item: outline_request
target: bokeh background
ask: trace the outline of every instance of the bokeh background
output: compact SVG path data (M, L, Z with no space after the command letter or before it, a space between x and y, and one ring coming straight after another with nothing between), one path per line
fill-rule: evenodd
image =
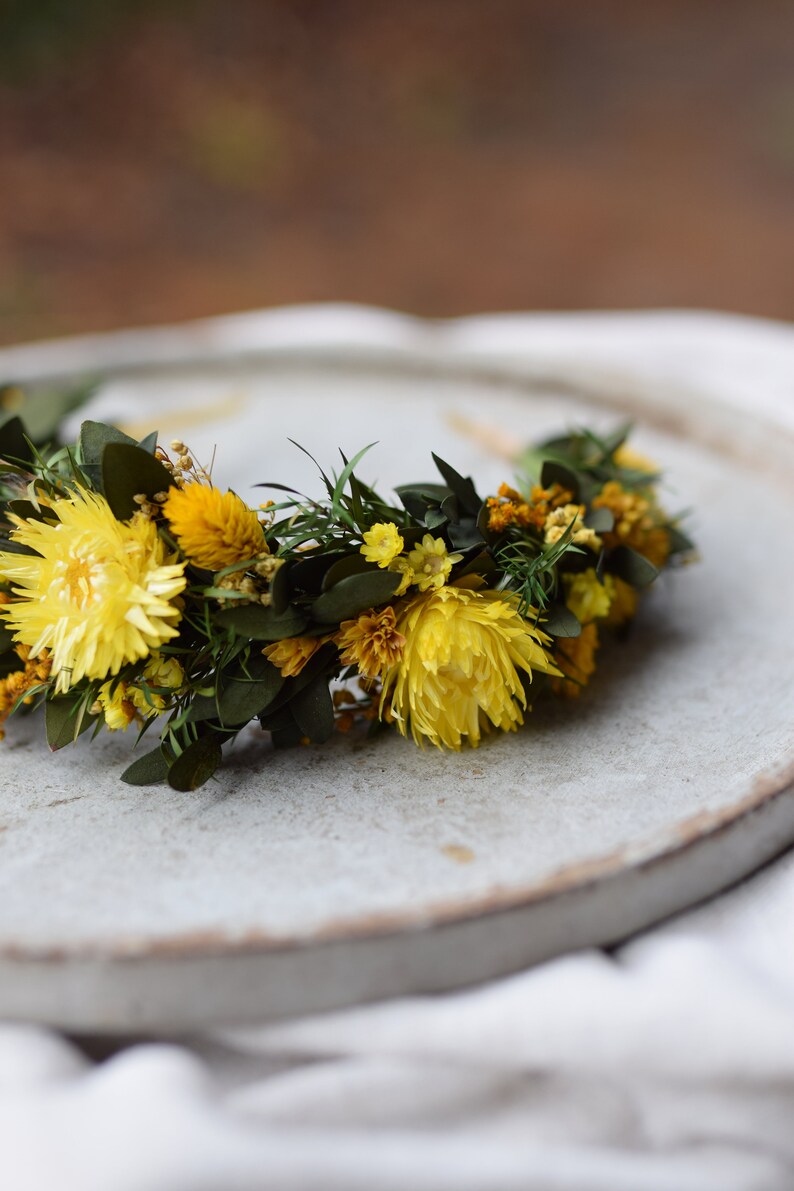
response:
M378 303L436 317L481 310L695 306L794 317L794 6L784 0L565 0L135 0L0 0L0 342L215 314L282 303L339 299Z

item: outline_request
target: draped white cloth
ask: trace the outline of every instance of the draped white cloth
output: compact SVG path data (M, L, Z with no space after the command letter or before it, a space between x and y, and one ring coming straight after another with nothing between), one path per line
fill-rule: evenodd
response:
M266 1027L208 1032L199 1037L136 1043L101 1056L97 1043L85 1050L46 1029L13 1022L0 1027L0 1188L16 1191L495 1191L782 1191L794 1186L794 858L790 853L742 886L608 953L587 950L463 993L395 1001ZM794 334L786 328L706 315L532 319L532 334L553 353L580 344L579 366L590 350L625 367L628 356L657 375L671 372L736 401L772 401L782 420L794 419ZM516 354L528 326L508 317L453 324L448 334L466 339L472 353ZM328 321L372 318L372 314L338 310L313 314Z

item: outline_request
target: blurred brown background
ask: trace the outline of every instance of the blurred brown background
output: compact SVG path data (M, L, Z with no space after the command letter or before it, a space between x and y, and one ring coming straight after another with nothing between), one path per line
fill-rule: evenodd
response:
M566 0L200 0L0 0L0 342L192 317L274 304L332 299L373 302L435 316L489 309L706 306L787 318L794 317L794 73L794 6L781 0Z

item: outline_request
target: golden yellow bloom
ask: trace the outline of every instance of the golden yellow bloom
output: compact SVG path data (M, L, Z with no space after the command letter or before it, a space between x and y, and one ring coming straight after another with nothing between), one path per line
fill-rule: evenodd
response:
M268 551L262 528L255 511L251 509L233 492L222 493L219 489L195 482L187 484L182 488L170 488L163 509L181 549L191 562L206 570L217 571L238 562L242 562Z
M298 636L281 640L265 647L262 651L264 655L280 672L283 677L293 677L297 676L322 645L327 638Z
M124 664L147 657L163 643L176 636L181 610L177 598L185 586L184 565L171 560L153 522L138 514L128 522L116 521L105 498L82 489L73 496L55 501L51 508L58 521L45 522L16 519L12 539L37 551L36 555L0 553L0 575L13 584L13 594L18 598L0 608L0 616L14 635L15 641L28 645L35 656L49 650L58 694L64 692L85 677L103 679L118 672Z
M612 575L604 574L602 584L598 579L595 569L591 567L580 573L565 575L566 604L582 624L598 618L606 617L609 612L615 588L615 581Z
M396 573L400 573L402 577L399 585L394 594L396 596L402 596L414 582L415 578L413 570L406 556L401 554L391 562L389 566L389 570Z
M375 563L381 568L387 568L402 551L404 546L404 541L395 523L376 523L370 530L363 534L364 545L360 546L360 552L368 562Z
M46 652L39 657L32 656L28 645L19 645L14 649L24 666L20 669L12 672L0 681L0 741L4 738L3 724L19 701L30 702L34 697L29 693L36 687L46 683L49 679L51 667L51 658ZM6 603L6 599L0 602Z
M552 688L557 694L561 694L569 698L578 698L582 686L586 685L596 668L595 653L599 644L598 630L595 624L591 622L583 626L580 637L573 638L557 639L554 658L566 678L552 678Z
M501 730L513 730L522 722L527 700L519 672L532 676L534 671L560 674L546 651L551 639L518 614L518 597L490 590L478 591L448 586L433 588L405 602L397 618L397 630L406 638L401 658L384 672L380 710L382 718L394 717L403 736L410 730L417 745L427 740L434 745L459 750L465 737L476 748L483 732L493 726Z
M661 569L667 560L670 546L669 534L658 522L659 512L649 499L637 492L625 489L618 481L608 481L593 502L593 508L604 507L611 511L615 519L614 530L604 535L605 544L610 548L622 544L630 547L643 555L655 566Z
M561 538L573 521L573 531L571 540L574 544L586 546L596 551L601 547L601 540L593 530L585 526L583 518L584 506L571 503L554 508L548 515L544 523L544 539L547 544L556 544Z
M615 450L612 457L614 462L618 467L655 474L658 470L658 466L654 461L638 452L631 447L624 443Z
M160 688L176 692L184 681L184 670L176 659L164 657L158 654L152 657L144 668L142 678L149 688L158 688L158 690L146 689L137 683L126 682L106 683L100 688L94 710L103 712L107 729L126 731L133 722L138 724L163 712L169 705L168 697L157 692Z
M435 538L429 534L425 534L420 545L408 552L408 562L414 574L414 581L421 592L434 588L439 589L445 584L454 564L461 560L463 555L459 553L449 554L442 538Z
M372 609L355 619L342 622L337 639L343 663L357 666L361 674L369 678L376 678L387 668L397 663L405 645L405 637L398 631L394 608L390 606L377 611Z
M612 626L620 626L635 616L638 603L638 594L636 589L618 577L613 578L614 585L612 601L606 623Z

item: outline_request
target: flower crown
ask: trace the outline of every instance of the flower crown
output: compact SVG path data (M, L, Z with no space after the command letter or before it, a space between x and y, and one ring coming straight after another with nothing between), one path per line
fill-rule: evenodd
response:
M492 730L513 731L542 692L575 698L592 675L603 630L621 630L635 614L640 594L664 567L693 555L693 544L656 502L657 468L626 446L627 428L605 438L585 429L546 442L523 456L518 480L482 500L472 482L434 454L439 481L401 485L392 504L357 476L363 450L330 475L320 471L326 495L318 501L273 483L283 499L251 508L233 491L220 491L181 441L164 450L154 433L138 443L111 426L84 421L76 448L36 445L16 415L0 426L0 725L13 712L44 704L47 741L56 750L91 729L147 731L156 721L161 727L159 743L128 766L121 779L140 785L166 780L175 790L193 790L208 780L221 762L223 745L255 719L278 747L325 740L359 721L374 731L390 724L418 743L457 750Z

